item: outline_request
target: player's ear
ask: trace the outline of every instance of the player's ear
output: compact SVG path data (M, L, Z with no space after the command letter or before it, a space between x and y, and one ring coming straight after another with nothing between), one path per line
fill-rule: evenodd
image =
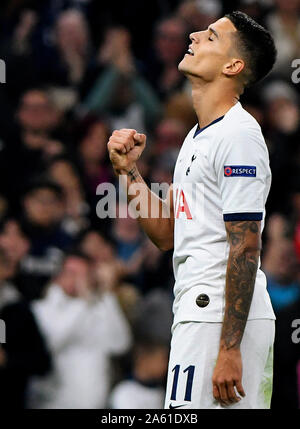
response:
M241 73L245 66L245 64L243 60L242 59L234 58L229 61L231 62L226 63L223 68L223 73L228 76L233 76L238 74Z

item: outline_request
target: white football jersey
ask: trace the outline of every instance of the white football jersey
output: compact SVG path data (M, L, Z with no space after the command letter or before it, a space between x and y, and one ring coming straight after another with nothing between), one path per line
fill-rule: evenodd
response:
M224 317L225 301L225 280L229 249L224 221L260 220L263 229L265 213L265 205L271 182L268 151L259 124L238 102L222 117L200 130L197 124L188 134L181 148L175 167L173 182L173 197L175 224L174 231L174 246L173 263L175 279L174 293L175 297L173 309L174 313L174 326L179 322L195 321L222 322ZM248 319L275 319L274 313L266 287L266 278L264 273L258 268L253 296Z

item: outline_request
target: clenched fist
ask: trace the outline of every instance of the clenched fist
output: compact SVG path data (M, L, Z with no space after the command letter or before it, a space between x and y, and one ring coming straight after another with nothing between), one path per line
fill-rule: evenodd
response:
M120 174L123 172L128 172L134 167L136 162L139 158L145 147L146 141L146 136L143 134L139 134L136 130L132 129L123 129L114 131L109 140L108 145L109 156L116 174Z

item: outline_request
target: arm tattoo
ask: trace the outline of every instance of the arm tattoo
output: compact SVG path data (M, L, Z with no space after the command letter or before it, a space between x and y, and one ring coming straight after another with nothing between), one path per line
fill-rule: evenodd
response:
M127 174L130 178L131 182L134 182L138 176L137 170L136 167L133 167Z
M239 347L243 335L248 316L253 294L257 270L260 251L260 222L252 221L236 221L234 222L226 222L226 228L230 246L230 250L227 267L226 278L226 300L225 313L221 337L221 347L228 349Z

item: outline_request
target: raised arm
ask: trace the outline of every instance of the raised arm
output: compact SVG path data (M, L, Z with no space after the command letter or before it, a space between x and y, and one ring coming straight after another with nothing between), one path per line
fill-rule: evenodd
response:
M170 186L166 199L162 200L148 188L138 170L136 163L140 157L145 147L146 141L146 136L131 129L123 129L114 131L108 142L108 148L109 154L116 176L124 175L127 189L128 203L136 197L135 189L130 185L138 185L140 190L139 195L140 205L139 209L140 215L137 219L146 233L156 246L162 250L168 250L173 248L174 215L173 212L173 197L172 188ZM154 206L158 208L156 217L152 216Z
M220 347L219 354L213 377L213 390L215 399L227 405L237 402L241 399L235 394L234 385L241 396L245 396L241 381L242 377L242 363L240 350L240 346L248 316L253 294L261 246L261 230L260 221L234 221L225 223L230 248L227 266L226 279L225 306L225 311L220 342Z

